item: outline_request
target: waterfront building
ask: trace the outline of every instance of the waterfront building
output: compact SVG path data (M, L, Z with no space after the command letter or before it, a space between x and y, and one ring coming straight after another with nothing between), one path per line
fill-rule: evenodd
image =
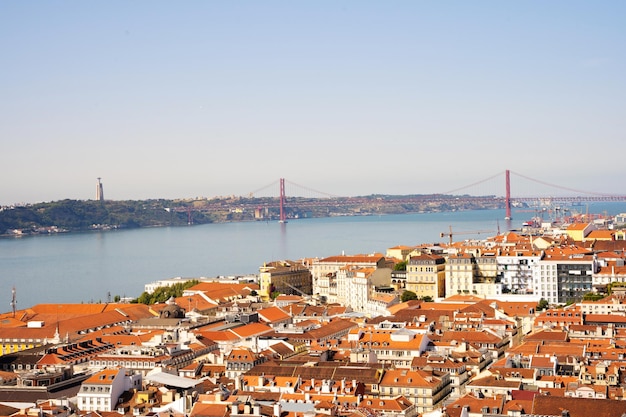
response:
M171 287L177 284L184 284L190 281L196 280L200 282L205 282L209 281L205 278L191 278L175 277L173 278L154 281L150 283L144 285L144 291L149 294L152 294L157 288L164 287Z
M183 297L189 297L196 294L200 295L209 302L215 305L219 305L237 300L246 299L252 294L252 291L259 292L259 286L254 283L241 283L223 282L211 281L209 282L201 282L183 292Z
M399 245L394 247L388 248L386 252L386 257L396 259L400 261L407 261L410 254L418 248L414 246Z
M439 298L444 296L445 288L445 258L439 255L422 253L410 257L407 266L407 272L406 289L415 293L419 298L430 297L433 299Z
M565 230L566 234L575 242L583 242L590 232L596 229L593 223L573 223L568 226Z
M387 266L386 258L381 254L361 255L343 255L313 260L311 266L311 270L313 282L313 292L314 296L319 296L321 302L338 303L337 285L337 273L340 269L350 265L357 267L370 268L383 268Z
M263 299L267 300L271 298L272 293L292 295L311 295L313 291L312 282L312 276L310 270L305 266L297 262L291 261L275 261L263 264L259 269L259 294Z

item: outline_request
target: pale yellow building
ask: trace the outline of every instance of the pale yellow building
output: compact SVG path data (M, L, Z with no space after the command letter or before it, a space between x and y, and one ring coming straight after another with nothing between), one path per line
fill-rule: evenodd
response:
M386 257L393 258L403 261L407 260L410 253L415 250L415 247L411 246L399 245L394 247L388 248L386 252Z
M259 278L259 295L264 299L269 299L272 293L275 292L282 294L312 295L312 277L311 273L307 267L297 262L291 261L274 261L263 265L260 269Z
M445 296L445 258L441 256L422 253L422 254L410 257L408 262L407 269L406 290L414 292L420 298L428 296L434 299Z
M591 231L596 229L592 223L575 223L568 226L566 230L566 234L573 240L579 242L584 241L587 236Z

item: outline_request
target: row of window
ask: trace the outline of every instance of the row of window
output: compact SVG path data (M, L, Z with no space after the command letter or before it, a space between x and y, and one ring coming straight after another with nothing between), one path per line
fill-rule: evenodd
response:
M409 272L435 272L439 270L432 267L418 267L414 267L410 266L409 268Z
M121 361L115 360L101 361L98 360L94 361L90 361L90 366L97 366L95 367L104 366L114 367L118 366L134 368L153 368L156 366L155 362L133 361Z
M82 391L85 392L100 392L98 393L106 392L110 392L110 386L106 386L106 387L101 386L95 387L97 386L90 386L86 385L82 387Z

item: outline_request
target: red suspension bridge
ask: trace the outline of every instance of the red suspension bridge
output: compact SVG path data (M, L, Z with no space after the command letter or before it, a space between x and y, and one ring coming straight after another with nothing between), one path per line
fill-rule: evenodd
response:
M379 195L359 197L343 197L315 190L286 180L282 178L252 192L246 197L215 201L193 209L206 212L228 210L232 213L254 212L254 219L277 219L282 222L286 222L288 218L383 213L398 213L428 211L445 211L486 208L491 209L505 209L506 217L512 219L512 208L518 208L560 206L593 202L626 201L626 195L608 194L591 191L585 191L557 185L507 170L484 179L443 193L406 195L402 196ZM512 174L515 179L516 194L512 193Z

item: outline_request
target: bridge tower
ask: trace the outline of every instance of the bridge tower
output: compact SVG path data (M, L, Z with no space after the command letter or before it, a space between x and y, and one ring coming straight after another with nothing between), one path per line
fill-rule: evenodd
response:
M506 189L505 206L506 210L505 217L506 220L512 220L511 207L510 183L510 171L506 169L505 173Z
M285 191L284 178L280 178L280 213L279 222L282 223L286 223L286 216L284 208L285 202Z

